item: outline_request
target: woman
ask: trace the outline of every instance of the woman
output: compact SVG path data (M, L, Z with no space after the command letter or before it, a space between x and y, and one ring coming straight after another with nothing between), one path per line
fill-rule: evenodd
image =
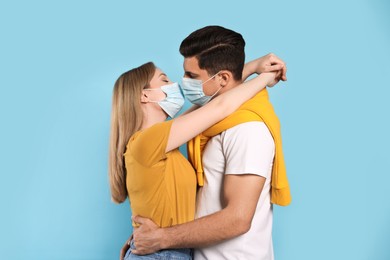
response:
M116 203L121 203L129 196L132 211L133 215L140 215L150 218L161 227L166 227L183 223L193 220L195 211L196 176L192 167L177 148L233 112L243 103L251 98L266 86L273 86L281 74L281 70L277 73L265 73L228 91L214 98L204 106L166 122L168 116L173 118L185 102L178 84L171 82L167 76L150 62L122 74L115 83L113 95L109 167L112 198ZM175 259L191 259L191 249L161 250L155 254L161 257L175 257ZM129 249L124 259L130 259L147 258L151 255L141 256L133 255ZM220 80L218 74L212 76L209 80Z

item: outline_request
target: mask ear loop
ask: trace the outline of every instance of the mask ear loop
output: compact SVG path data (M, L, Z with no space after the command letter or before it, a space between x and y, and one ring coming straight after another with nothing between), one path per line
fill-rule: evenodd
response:
M159 90L163 92L165 96L165 98L159 101L153 101L149 100L148 102L153 103L158 103L166 99L167 98L167 94L160 88L147 88L142 90L145 91L145 90L148 91Z
M202 85L206 83L219 74L221 71L218 71L217 73L204 82L203 81Z
M222 71L218 71L217 73L203 83L202 84L202 90L203 88L203 84L204 84L209 81L220 73ZM214 97L222 88L222 86L220 86L220 87L214 94L210 96L210 99Z
M222 86L210 97L213 98L223 87Z

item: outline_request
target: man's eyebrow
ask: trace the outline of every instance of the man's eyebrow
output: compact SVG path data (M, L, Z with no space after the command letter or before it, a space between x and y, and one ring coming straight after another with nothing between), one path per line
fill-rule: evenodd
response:
M199 75L189 71L185 71L185 75L193 77L198 77Z

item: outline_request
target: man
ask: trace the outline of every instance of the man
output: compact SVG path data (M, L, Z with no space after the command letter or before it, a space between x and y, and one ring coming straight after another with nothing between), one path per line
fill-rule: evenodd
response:
M191 222L167 228L159 228L150 220L136 216L132 219L141 225L134 232L135 254L146 254L168 248L195 248L194 255L196 259L273 259L272 228L271 178L274 174L274 163L284 169L283 159L280 155L280 131L274 129L277 119L269 105L262 107L271 118L271 122L257 114L261 113L253 102L244 109L254 110L254 114L245 110L242 115L233 115L205 132L209 139L203 150L202 161L196 162L196 154L189 153L192 163L197 164L198 176L198 183L203 186L198 189L196 219ZM286 80L284 63L272 54L262 57L264 68L253 68L251 64L244 67L245 54L244 50L245 42L240 34L219 26L207 26L190 34L181 44L180 51L184 58L185 78L200 80L206 97L214 97L228 91L241 83L244 78L256 70L263 72L282 69L281 79ZM285 205L289 203L289 193L288 186L282 185L284 198L280 200L278 191L274 191L275 197L272 201L281 201ZM188 99L199 105L204 102L191 96L190 86L183 80L183 91ZM263 93L253 101L268 103ZM126 244L122 250L122 257L127 248Z

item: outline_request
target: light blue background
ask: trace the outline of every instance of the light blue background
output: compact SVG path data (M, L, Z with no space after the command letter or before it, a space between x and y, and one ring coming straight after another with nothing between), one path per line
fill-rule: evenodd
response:
M122 72L151 60L163 69L172 79L179 80L182 74L182 58L177 50L181 40L194 30L210 24L218 24L242 33L247 43L247 61L273 51L288 64L288 81L271 90L272 100L282 122L285 154L294 202L288 207L275 207L274 240L276 259L290 260L333 259L390 259L390 208L388 188L390 180L389 98L390 52L390 3L384 0L318 1L196 1L47 1L1 1L0 6L0 116L1 120L0 149L0 259L117 259L120 248L131 232L129 204L116 205L110 201L107 171L107 154L112 86Z

